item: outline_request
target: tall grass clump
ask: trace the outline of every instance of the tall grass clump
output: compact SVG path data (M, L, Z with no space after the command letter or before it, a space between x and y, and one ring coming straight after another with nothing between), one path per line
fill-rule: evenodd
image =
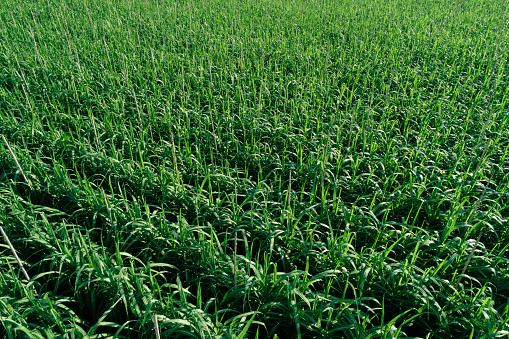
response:
M509 231L508 16L503 0L427 1L404 0L278 1L194 0L187 1L75 0L19 1L5 0L0 9L0 227L4 232L0 246L0 338L128 338L501 338L509 335Z

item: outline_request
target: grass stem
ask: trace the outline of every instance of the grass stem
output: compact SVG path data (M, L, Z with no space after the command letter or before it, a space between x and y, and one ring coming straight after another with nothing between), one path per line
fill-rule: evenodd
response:
M25 181L28 185L30 189L32 188L30 183L26 176L25 175L14 153L7 141L4 135L2 135L3 140L12 156L17 166L23 177Z
M132 87L132 91L135 103L135 105L137 112L138 118L140 125L140 129L143 130L143 125L142 121L141 114L137 99L136 94L134 90L134 87Z
M321 180L321 197L323 200L324 192L324 175L326 162L327 158L328 148L329 148L330 134L328 134L327 139L327 141L324 156L322 163Z
M157 315L156 313L153 313L154 328L156 339L160 339L160 331L158 322Z
M290 168L289 172L288 187L287 210L291 210L291 193L292 185L291 187L292 179L292 171Z
M30 278L27 272L24 267L24 266L16 252L13 246L4 230L2 226L0 226L0 232L14 256L17 262L27 281L30 281ZM33 287L35 294L37 294L37 290Z
M234 265L234 285L235 291L237 288L237 231L235 231L234 234Z

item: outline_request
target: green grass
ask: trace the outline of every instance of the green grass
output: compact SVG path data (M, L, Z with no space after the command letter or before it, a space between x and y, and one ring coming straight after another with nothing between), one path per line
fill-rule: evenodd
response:
M425 1L413 0L274 1L203 0L199 1L64 0L24 1L5 0L0 8L0 133L6 140L0 144L0 223L28 272L28 281L4 238L0 243L0 338L155 338L153 314L157 315L162 338L506 338L509 333L509 223L508 15L504 0Z

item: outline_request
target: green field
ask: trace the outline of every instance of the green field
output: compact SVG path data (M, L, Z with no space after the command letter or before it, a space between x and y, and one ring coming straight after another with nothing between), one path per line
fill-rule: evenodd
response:
M0 338L155 338L158 333L163 338L508 338L509 323L509 18L505 0L309 0L176 0L0 0L0 224L6 235L0 238ZM25 275L7 240L20 258Z

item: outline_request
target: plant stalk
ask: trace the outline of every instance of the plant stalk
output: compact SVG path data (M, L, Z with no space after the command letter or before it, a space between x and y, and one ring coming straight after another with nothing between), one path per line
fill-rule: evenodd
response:
M0 232L5 240L7 244L14 256L27 281L30 281L30 278L22 263L13 246L3 228L3 227L0 226ZM37 291L34 286L32 286L34 290L34 291L37 295Z
M237 231L235 231L234 234L234 287L236 291L237 285Z
M328 134L326 146L325 152L322 164L321 181L321 198L323 198L324 190L324 175L325 165L327 157L328 150L330 138L330 134Z
M158 323L157 314L155 313L153 313L154 328L155 332L156 339L160 339L161 338L160 335L159 325Z
M2 135L3 140L12 156L15 162L23 177L25 181L28 185L30 189L32 188L30 183L26 176L25 175L14 153L8 143L4 135Z

